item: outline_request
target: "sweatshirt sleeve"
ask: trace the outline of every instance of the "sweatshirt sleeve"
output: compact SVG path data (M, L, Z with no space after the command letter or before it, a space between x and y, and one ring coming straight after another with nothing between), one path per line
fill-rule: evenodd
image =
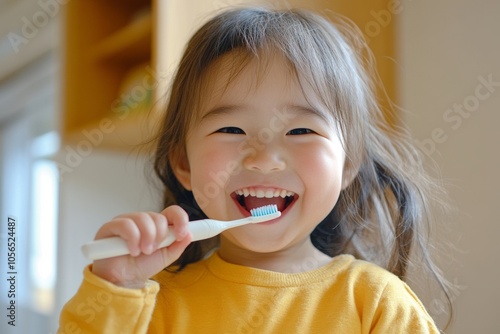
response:
M382 291L373 315L372 327L370 333L376 334L399 333L408 333L415 334L426 333L439 334L440 332L432 319L421 302L407 284L395 277L388 281L385 287Z
M146 333L155 305L156 296L159 289L158 283L149 280L143 289L130 289L119 287L91 273L90 266L84 269L84 279L76 295L65 304L60 315L58 334L98 333L132 333L137 334Z

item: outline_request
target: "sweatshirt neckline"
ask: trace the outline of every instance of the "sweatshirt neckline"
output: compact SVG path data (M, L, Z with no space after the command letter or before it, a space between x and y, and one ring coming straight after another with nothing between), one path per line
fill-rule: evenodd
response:
M227 262L220 257L218 252L214 252L206 261L207 268L212 274L221 279L235 283L259 286L265 286L274 287L297 286L310 284L324 280L338 274L355 260L352 255L340 255L336 256L327 264L319 268L308 271L296 273L287 273L277 272L255 268L248 267Z

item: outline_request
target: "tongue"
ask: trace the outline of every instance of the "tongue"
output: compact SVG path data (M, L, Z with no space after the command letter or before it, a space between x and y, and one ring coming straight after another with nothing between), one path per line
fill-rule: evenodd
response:
M283 211L285 207L285 202L286 202L285 198L280 197L264 198L259 198L251 196L248 196L244 198L244 200L245 206L248 211L255 208L261 207L267 205L273 205L271 204L277 205L277 207L279 211Z

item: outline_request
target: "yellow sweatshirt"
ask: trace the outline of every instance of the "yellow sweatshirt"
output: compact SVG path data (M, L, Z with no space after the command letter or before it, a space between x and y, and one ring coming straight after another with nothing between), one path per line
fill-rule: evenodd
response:
M191 265L179 273L161 272L141 290L121 288L94 276L87 267L84 273L84 280L78 292L65 306L61 314L59 333L190 333L228 333L232 334L249 333L384 333L439 333L433 321L409 287L397 277L378 266L343 255L335 257L330 264L312 271L300 273L279 273L230 264L224 261L215 253L207 259Z

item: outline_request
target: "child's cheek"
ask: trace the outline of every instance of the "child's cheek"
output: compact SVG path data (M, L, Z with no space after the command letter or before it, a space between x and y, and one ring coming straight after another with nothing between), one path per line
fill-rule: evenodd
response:
M332 145L310 145L299 148L298 154L301 158L295 162L295 168L300 175L308 190L309 196L313 190L314 195L327 202L336 202L341 186L341 182L343 173L344 155L342 150L338 150L336 146Z
M239 164L233 148L226 146L217 148L216 146L206 143L195 149L191 157L190 162L192 177L191 181L194 195L200 208L207 213L207 210L215 205L216 199L226 195L226 186L230 177L238 173Z

